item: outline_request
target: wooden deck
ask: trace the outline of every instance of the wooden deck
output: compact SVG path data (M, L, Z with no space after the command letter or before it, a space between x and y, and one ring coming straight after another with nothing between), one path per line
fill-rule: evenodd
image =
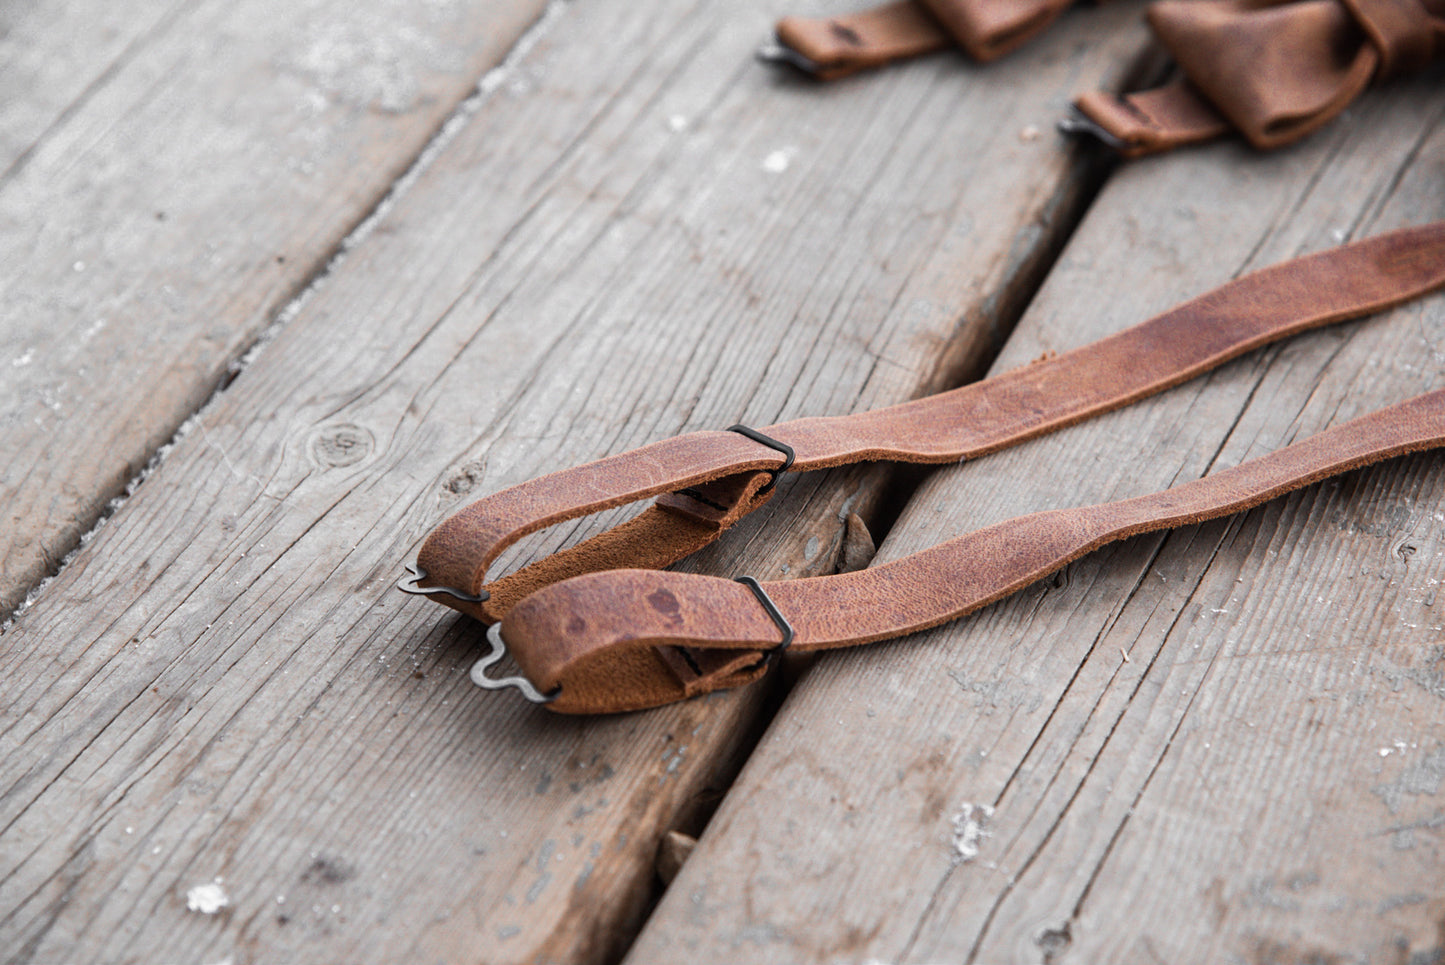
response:
M907 640L822 657L751 689L617 718L565 719L469 683L480 627L392 588L429 528L464 501L547 471L693 429L858 411L928 393L1114 332L1249 269L1394 227L1445 217L1445 73L1376 90L1320 135L1271 156L1229 142L1119 166L1052 133L1072 93L1124 84L1158 65L1132 1L1073 11L1042 40L987 68L948 54L823 87L767 70L751 54L779 14L837 9L831 0L683 4L633 0L72 3L0 12L0 506L0 617L15 613L0 642L0 963L541 962L1015 962L1434 963L1445 954L1445 458L1427 453L1342 477L1238 517L1118 544L972 617ZM1445 383L1445 299L1437 297L1258 352L1179 389L1027 445L919 480L884 467L792 477L766 509L686 567L771 578L833 572L850 512L873 525L884 560L1021 512L1145 494ZM659 846L671 830L700 838L673 881L658 877ZM527 541L516 556L538 555L609 524L606 518Z

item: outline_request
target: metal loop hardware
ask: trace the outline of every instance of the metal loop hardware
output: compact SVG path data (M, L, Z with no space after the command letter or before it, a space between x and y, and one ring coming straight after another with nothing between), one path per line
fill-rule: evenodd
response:
M486 675L487 670L503 659L507 652L501 633L501 626L499 622L488 629L486 636L491 648L488 654L475 662L470 670L470 680L479 687L490 690L500 690L512 687L520 691L525 699L535 704L548 704L557 698L563 688L559 686L549 693L544 695L525 677L518 676L499 678L491 678Z
M782 642L767 652L763 661L772 661L781 655L792 643L795 633L790 623L781 613L757 580L750 576L735 577L735 581L748 587L783 634Z
M1057 128L1062 133L1073 136L1091 136L1114 151L1124 153L1130 146L1114 134L1100 125L1074 106L1068 114L1057 121Z
M793 464L795 460L795 452L792 447L745 425L736 424L728 427L727 431L738 433L752 440L782 453L785 457L783 464L778 468L769 470L770 480L758 493L760 495L769 491L776 485L780 475L788 470Z
M408 564L403 567L411 574L397 583L397 589L410 594L428 596L439 594L446 594L464 602L475 603L484 602L490 599L490 594L484 590L477 595L466 594L454 588L438 586L434 587L421 587L418 582L427 578L427 573L422 567Z
M775 40L765 44L757 49L756 55L759 60L768 63L778 65L789 65L808 74L817 76L821 69L820 65L792 48L779 41Z

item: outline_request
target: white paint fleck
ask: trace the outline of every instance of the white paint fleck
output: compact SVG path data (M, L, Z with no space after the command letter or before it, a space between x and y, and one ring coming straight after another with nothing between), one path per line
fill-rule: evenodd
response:
M188 910L195 911L205 914L214 914L230 904L230 900L225 890L219 882L211 882L194 886L188 890L186 898Z
M73 266L73 270L78 273L84 271L86 267L86 263L83 261L76 261Z
M22 367L31 364L34 358L34 348L27 348L21 355L12 359L11 364L15 367Z
M678 114L674 114L669 117L667 123L670 130L675 133L680 133L686 130L688 126L688 121L685 116Z
M762 166L764 170L770 173L779 174L786 171L797 152L795 148L788 147L771 152L764 160Z
M1381 747L1378 752L1380 757L1388 757L1391 753L1391 748L1385 747Z
M966 862L978 856L981 839L990 835L987 826L996 809L991 805L963 802L959 811L954 817L952 823L953 830L952 843L955 861Z
M1019 135L1020 141L1029 142L1037 141L1040 136L1040 129L1035 125L1028 125L1021 129Z

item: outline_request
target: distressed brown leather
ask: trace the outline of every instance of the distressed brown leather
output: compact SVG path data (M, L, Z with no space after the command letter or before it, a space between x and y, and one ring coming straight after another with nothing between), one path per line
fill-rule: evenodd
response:
M1262 150L1298 141L1335 117L1371 83L1421 68L1445 51L1445 0L1158 0L1147 9L1150 26L1181 68L1183 78L1155 90L1123 95L1087 93L1076 100L1077 108L1116 142L1126 156L1140 156L1215 137L1233 128Z
M449 517L427 538L418 555L424 585L490 597L477 603L439 595L437 600L489 623L504 618L503 637L528 678L543 692L563 687L553 709L580 713L635 709L745 682L763 673L758 655L780 639L780 631L748 588L730 581L656 571L713 539L772 495L771 480L784 458L778 451L735 432L696 432L544 476L483 498ZM1308 329L1373 312L1445 286L1445 221L1392 232L1255 271L1132 328L1076 350L938 395L869 412L784 422L762 431L796 451L791 472L869 460L945 463L986 454L1158 392L1255 348ZM914 561L828 579L828 590L861 596L797 597L803 583L819 594L816 580L767 586L788 619L808 613L794 645L802 649L866 642L932 625L1012 591L1106 540L1240 509L1315 478L1431 443L1410 424L1402 441L1361 449L1356 429L1327 436L1350 442L1288 451L1314 453L1305 464L1271 456L1265 484L1242 469L1170 492L1210 494L1171 510L1130 515L1136 501L1099 511L1107 527L1082 510L1091 535L1081 543L1074 516L1038 516L1059 521L1059 533L1033 532L1039 522L1017 522L965 538L970 552L984 554L971 570L941 579L927 575L963 556L956 542L918 555ZM656 503L632 521L488 584L486 570L508 544L545 526L654 495ZM1009 541L1026 532L1028 545L1052 549L1030 558L1022 570L1007 562ZM1166 493L1139 505L1175 507ZM1438 393L1424 408L1438 422Z
M953 43L982 63L1007 54L1045 29L1070 5L1071 0L903 0L856 13L824 18L784 17L774 29L778 42L805 59L805 69L822 80L834 79L865 69L934 51Z
M1139 325L1076 350L934 396L854 415L798 419L761 430L796 449L795 472L865 461L947 463L983 455L1123 405L1189 379L1247 351L1307 329L1377 311L1445 285L1445 221L1386 234L1250 273ZM424 587L448 587L470 596L491 594L488 600L473 603L438 594L436 600L488 623L497 621L518 601L540 587L585 573L628 567L661 568L702 547L771 497L769 472L783 461L778 452L733 432L707 431L687 434L534 479L483 498L454 513L434 530L418 552ZM553 524L653 496L657 502L630 522L489 583L486 571L504 550L525 535Z
M903 0L861 12L824 19L785 17L774 28L778 42L804 58L805 63L794 62L819 79L831 80L865 69L931 52L947 46L952 41L943 27L917 0Z
M791 648L800 651L831 649L902 636L958 618L1042 578L1103 545L1141 533L1192 524L1245 509L1330 476L1404 454L1445 446L1445 392L1444 388L1338 426L1269 455L1159 493L1111 503L1039 513L1009 520L890 563L847 574L761 584L796 633ZM563 713L598 713L641 709L749 681L764 673L769 652L779 644L781 630L744 585L723 578L650 570L625 570L585 575L544 588L520 601L502 622L501 633L521 669L540 690L557 692L550 708Z

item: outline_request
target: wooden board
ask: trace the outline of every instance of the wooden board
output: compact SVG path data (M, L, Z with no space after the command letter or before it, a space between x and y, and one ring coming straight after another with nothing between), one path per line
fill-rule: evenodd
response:
M1445 460L1434 453L1346 476L1242 516L1111 547L974 616L906 641L823 657L791 694L629 956L628 961L881 962L1423 962L1441 957L1445 900L1440 887L1445 729L1440 712L1445 534ZM1296 149L1266 157L1227 145L1129 165L1103 191L997 363L1000 371L1118 330L1246 270L1385 229L1444 216L1445 99L1436 78L1368 98L1342 123ZM1260 352L1172 392L1027 446L936 474L909 504L878 557L893 559L952 535L1027 512L1147 493L1263 453L1363 412L1441 386L1445 364L1445 300L1432 300Z
M701 811L734 771L765 696L759 689L613 719L559 719L513 698L476 691L466 679L479 629L391 588L424 532L465 498L565 465L690 429L870 407L928 391L985 354L1069 230L1095 175L1048 128L1079 77L1117 79L1141 41L1128 4L1083 12L1028 54L984 71L943 56L850 84L820 88L766 72L751 55L778 10L760 3L692 6L600 0L569 6L400 201L188 432L130 501L22 615L0 649L0 942L8 960L602 961L621 953L652 896L656 840ZM696 566L715 572L821 572L833 566L843 510L876 499L877 479L856 473L799 482ZM230 902L209 915L200 906L216 884ZM529 551L542 552L574 533L545 534Z
M9 4L0 10L0 180L8 179L22 166L54 126L83 103L104 77L121 67L135 48L184 10L188 3L152 4L101 3L96 0L76 0L72 2L39 4Z
M391 0L276 4L259 0L196 0L164 5L131 2L10 5L0 23L0 262L6 266L0 306L0 610L2 620L94 524L106 506L224 379L281 308L324 268L348 232L372 210L484 74L540 14L545 0L414 3Z

